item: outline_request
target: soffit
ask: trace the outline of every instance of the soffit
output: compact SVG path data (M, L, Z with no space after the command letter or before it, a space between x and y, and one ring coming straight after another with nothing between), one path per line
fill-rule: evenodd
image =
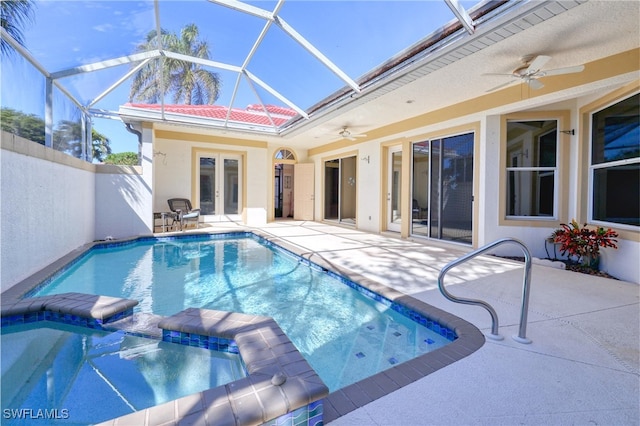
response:
M328 113L308 126L285 136L293 144L308 148L341 140L336 135L345 125L355 133L375 133L375 129L432 111L486 95L488 90L506 80L501 76L484 76L488 73L511 73L520 63L520 57L527 54L543 54L553 57L544 68L553 69L583 64L640 47L640 27L637 19L640 9L640 3L633 1L592 1L539 2L527 13L484 34L465 36L443 54L434 54L412 72L378 90L368 98L364 97L347 106ZM544 97L545 102L554 102L562 99L564 92ZM529 96L529 87L521 83L514 83L521 85L524 104ZM589 87L581 87L579 91L569 91L573 95L590 92ZM612 84L625 84L634 76L627 76ZM613 83L593 83L593 90Z

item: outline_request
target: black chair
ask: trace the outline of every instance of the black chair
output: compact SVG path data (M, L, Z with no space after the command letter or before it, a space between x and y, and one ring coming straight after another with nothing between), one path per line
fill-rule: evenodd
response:
M196 225L196 229L199 225L200 209L192 209L191 203L189 199L181 198L174 198L167 200L171 211L177 214L176 220L180 223L180 230L184 230L184 226L186 222L191 221L195 221Z

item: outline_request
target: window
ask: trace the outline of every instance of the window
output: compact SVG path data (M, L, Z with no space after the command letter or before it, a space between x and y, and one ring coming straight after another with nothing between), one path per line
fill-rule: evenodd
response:
M507 121L507 139L506 160L507 168L506 215L510 218L524 217L531 218L544 218L553 219L557 218L558 152L558 120L539 120L535 121Z
M640 94L637 94L593 114L591 124L591 158L590 167L591 199L590 220L636 226L640 226Z
M276 160L295 160L295 155L290 150L286 149L281 149L276 152L276 153L274 157Z

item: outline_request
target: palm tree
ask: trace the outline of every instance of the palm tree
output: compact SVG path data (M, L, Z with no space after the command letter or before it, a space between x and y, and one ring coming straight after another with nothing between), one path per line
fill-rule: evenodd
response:
M158 103L163 95L173 94L173 103L194 104L212 104L217 100L221 86L221 82L217 73L204 69L201 65L191 62L164 57L150 62L135 74L130 93L130 101L137 101L149 103ZM142 52L160 48L169 51L203 59L209 59L209 48L206 41L198 40L199 30L195 24L189 24L182 29L179 37L162 29L159 41L155 30L148 34L145 42L137 47L137 51ZM162 72L164 90L161 91L158 78Z
M20 45L24 46L22 31L23 26L28 22L33 21L33 12L32 8L34 4L34 0L2 0L0 3L0 26L7 31L8 34L17 41ZM4 38L0 42L0 51L3 56L11 53L14 51L10 44Z

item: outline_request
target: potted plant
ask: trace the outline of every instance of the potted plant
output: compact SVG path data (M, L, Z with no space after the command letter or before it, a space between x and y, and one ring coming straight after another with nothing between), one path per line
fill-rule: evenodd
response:
M586 223L582 226L574 219L568 224L561 224L561 228L554 231L551 236L553 242L560 245L560 250L563 255L568 253L570 259L575 258L576 262L580 263L584 266L594 269L598 269L600 252L600 247L609 247L617 249L617 240L618 234L610 228L606 229L599 226L594 229L588 228Z

